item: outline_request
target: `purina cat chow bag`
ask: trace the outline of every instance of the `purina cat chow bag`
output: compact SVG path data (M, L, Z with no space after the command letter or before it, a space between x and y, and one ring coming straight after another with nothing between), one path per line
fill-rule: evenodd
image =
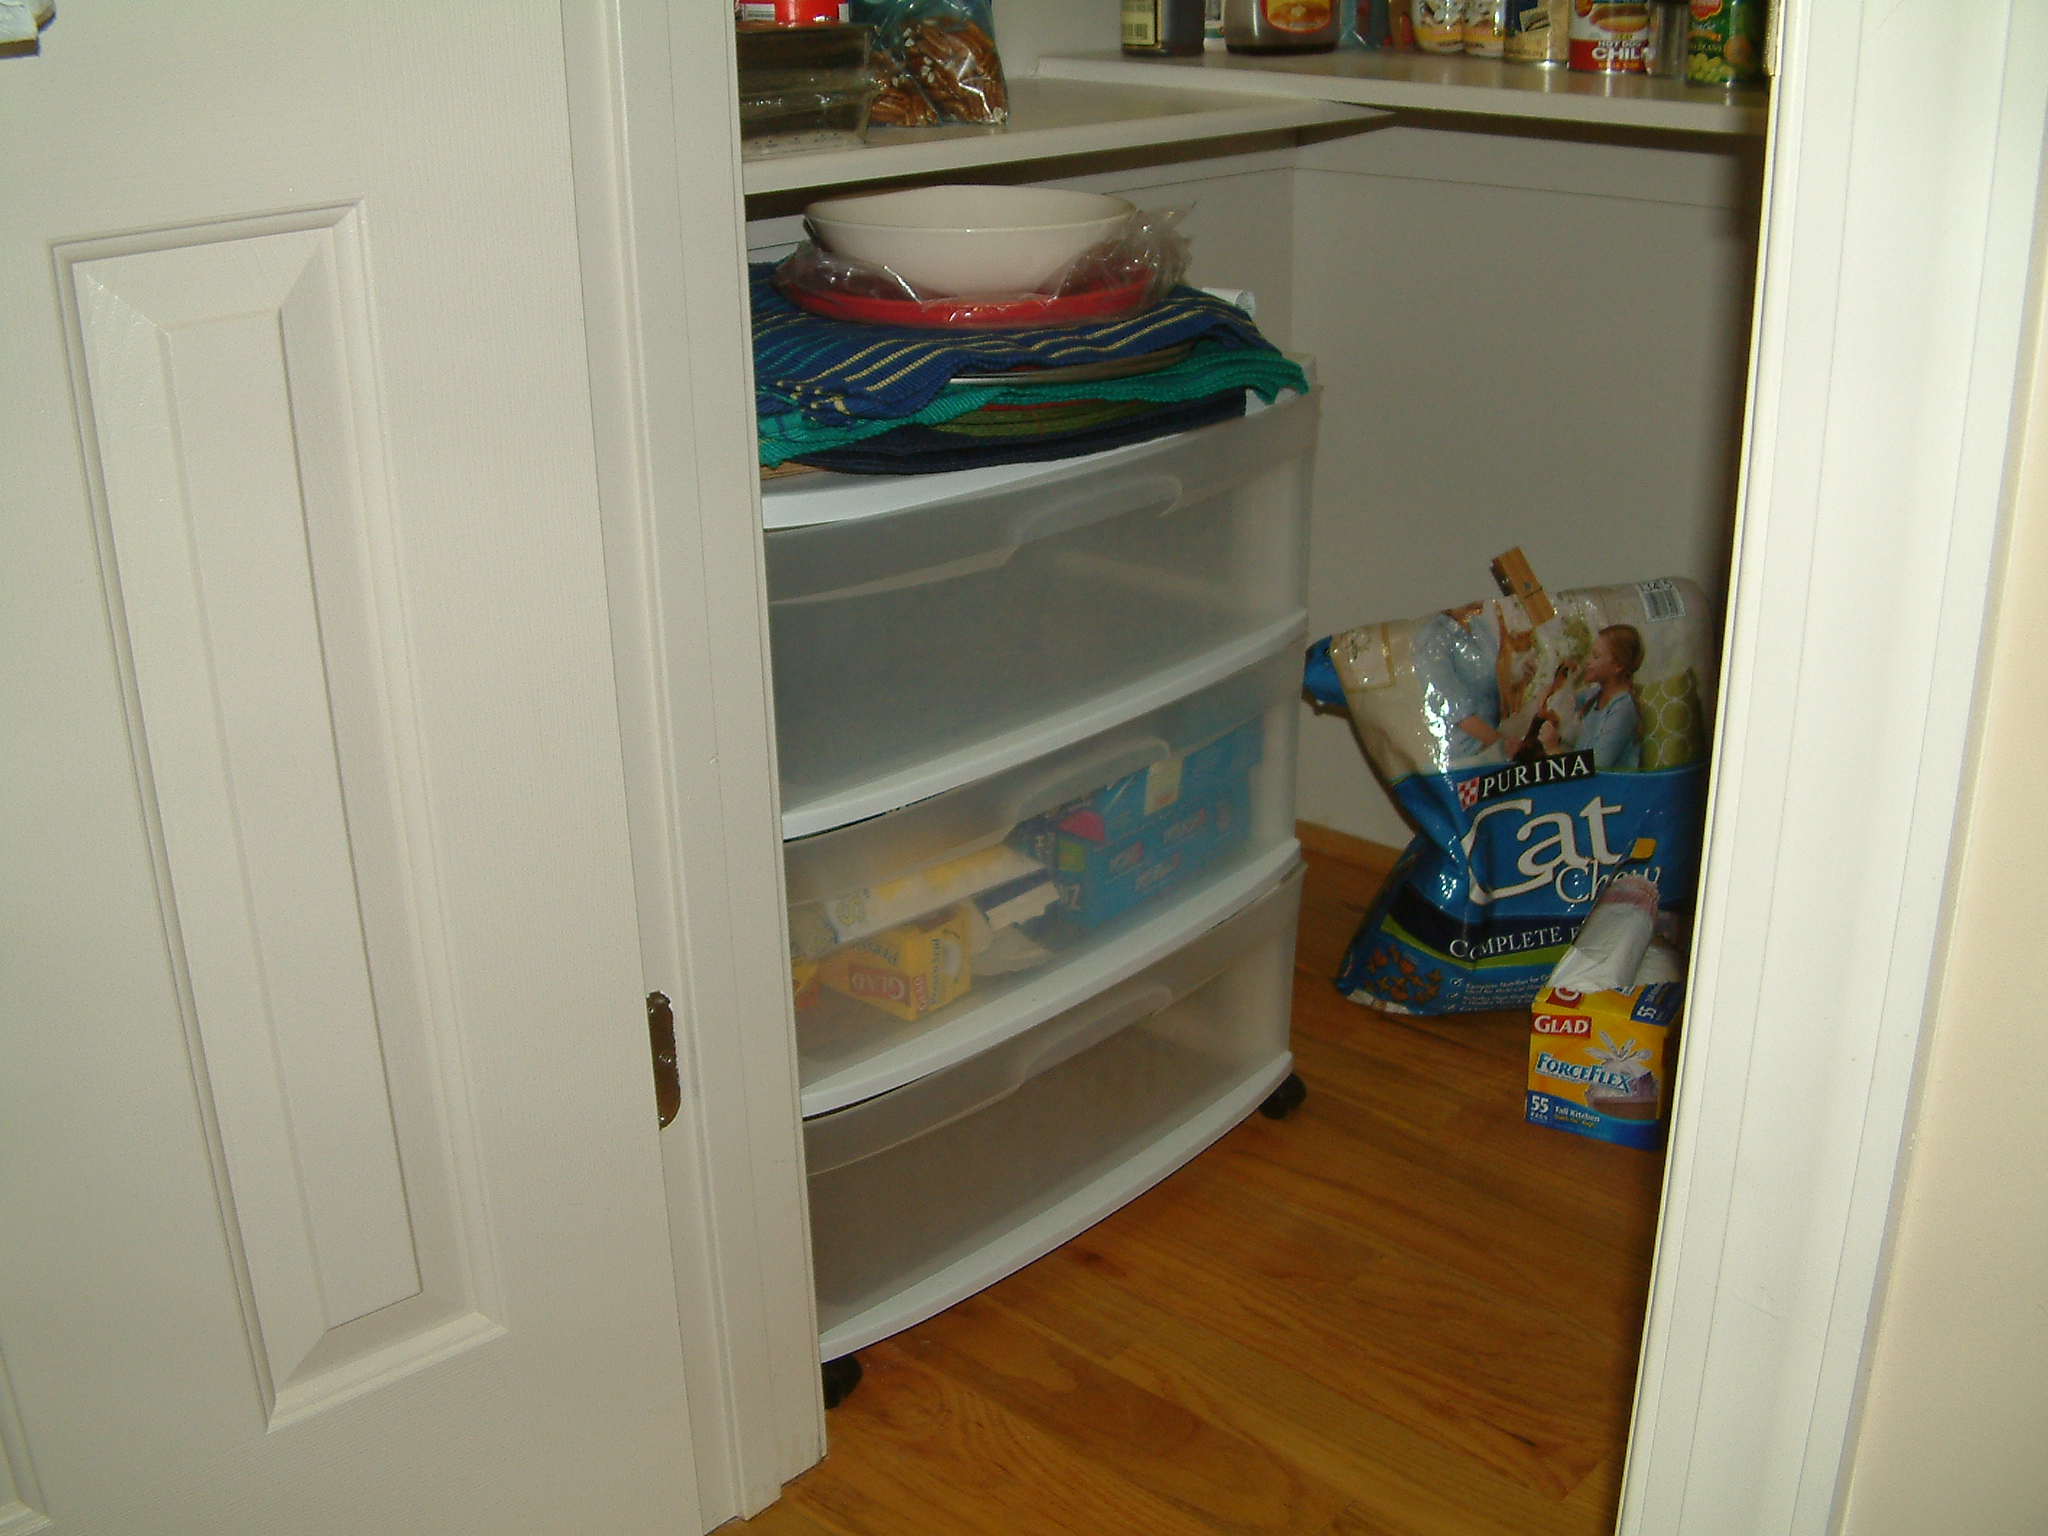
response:
M1688 580L1668 579L1545 594L1529 579L1512 594L1413 619L1368 625L1320 641L1308 653L1306 687L1319 702L1346 706L1365 749L1417 831L1352 943L1337 984L1351 998L1389 1011L1424 1014L1528 1007L1608 881L1625 872L1649 879L1667 913L1689 913L1695 891L1715 683L1714 627L1704 594Z

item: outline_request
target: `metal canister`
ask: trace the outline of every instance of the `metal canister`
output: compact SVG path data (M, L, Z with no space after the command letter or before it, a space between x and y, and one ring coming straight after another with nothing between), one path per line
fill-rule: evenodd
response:
M1512 62L1562 65L1568 61L1570 0L1507 0L1503 57Z
M1225 0L1224 39L1230 51L1250 53L1316 52L1333 50L1338 44L1339 12L1337 0Z
M1691 83L1705 85L1732 85L1752 82L1762 75L1764 22L1761 0L1690 0L1691 23L1686 77Z
M1644 73L1650 57L1651 5L1644 0L1639 3L1611 3L1607 0L1573 0L1570 30L1570 66L1573 70L1606 73Z
M1645 70L1651 76L1676 80L1685 80L1689 64L1689 38L1691 11L1689 0L1652 0L1649 56Z

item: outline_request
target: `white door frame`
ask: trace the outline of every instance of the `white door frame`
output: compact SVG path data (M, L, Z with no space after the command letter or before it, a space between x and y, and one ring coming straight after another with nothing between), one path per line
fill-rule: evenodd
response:
M1789 1L1775 101L1736 568L1693 992L1620 1524L1627 1536L1829 1530L1837 1505L1939 932L2005 483L2048 93L2048 9L2025 0ZM692 1091L665 1144L688 1348L703 1522L758 1509L823 1451L789 1010L743 271L744 223L724 11L687 0L571 0L567 21L595 399L648 978L675 998Z
M1986 610L2003 511L2048 95L2048 8L2032 3L1789 1L1772 128L1734 594L1688 1027L1619 1530L1633 1536L1829 1531L1835 1523L1942 916Z
M592 394L645 977L674 1003L685 1103L662 1139L703 1529L768 1506L786 1481L824 1455L824 1435L801 1144L770 686L730 14L704 0L568 0L564 10Z

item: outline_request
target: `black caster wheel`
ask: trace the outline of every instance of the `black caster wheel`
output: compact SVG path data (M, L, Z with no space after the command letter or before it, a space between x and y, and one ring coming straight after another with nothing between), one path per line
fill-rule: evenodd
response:
M1298 1075L1291 1073L1259 1106L1259 1112L1269 1120L1281 1120L1287 1117L1305 1101L1307 1094L1306 1085Z
M849 1354L824 1362L821 1368L824 1405L828 1410L837 1407L860 1383L863 1373L860 1363L855 1355Z

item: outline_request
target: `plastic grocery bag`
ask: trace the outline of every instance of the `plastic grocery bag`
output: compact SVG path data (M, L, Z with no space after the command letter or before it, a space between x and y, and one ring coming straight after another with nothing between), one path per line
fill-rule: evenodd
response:
M1346 705L1368 755L1418 830L1352 942L1337 984L1351 999L1390 1011L1421 1014L1527 1007L1578 931L1602 889L1619 875L1639 876L1656 887L1659 909L1682 921L1694 900L1714 694L1714 626L1704 595L1689 581L1669 579L1556 593L1554 615L1535 624L1517 596L1488 599L1417 619L1363 626L1317 643L1308 654L1306 688L1320 703Z
M775 269L775 283L782 293L800 307L834 315L834 308L805 302L815 297L844 297L908 302L917 305L916 318L899 318L896 323L956 328L1026 329L1076 323L1070 314L1049 305L1041 318L1028 313L1032 302L1088 294L1129 295L1117 308L1091 310L1088 321L1124 318L1154 306L1173 292L1188 267L1191 247L1179 228L1187 208L1134 209L1107 237L1076 256L1032 292L961 297L927 292L885 265L834 252L815 239L805 241Z
M874 67L882 87L870 110L870 121L878 125L920 127L944 121L987 124L1004 124L1008 114L1007 90L995 42L991 0L856 0L852 19L873 28Z

